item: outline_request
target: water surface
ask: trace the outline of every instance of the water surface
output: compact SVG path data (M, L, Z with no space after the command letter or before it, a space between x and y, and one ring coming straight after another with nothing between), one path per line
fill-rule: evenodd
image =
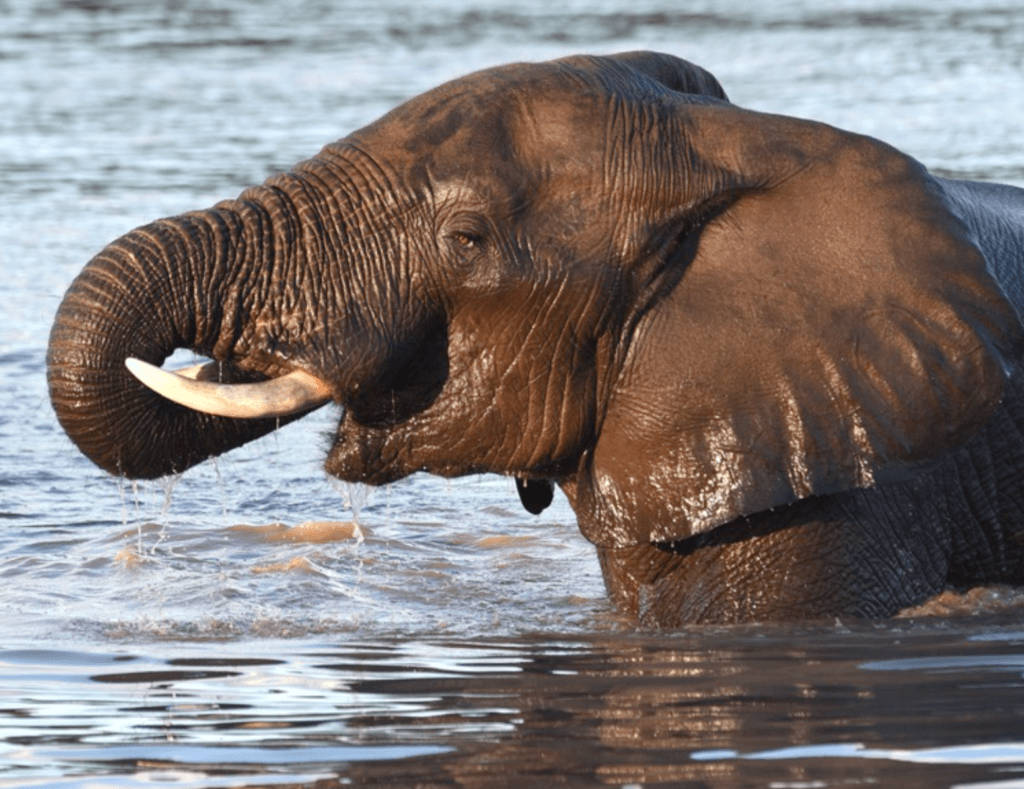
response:
M675 53L712 69L737 104L825 121L888 140L942 174L1024 184L1024 10L1009 2L810 3L662 2L393 2L0 2L0 403L0 785L258 785L587 786L1024 786L1024 630L1015 596L991 589L939 616L879 622L637 632L607 604L595 557L561 496L539 519L522 512L510 482L488 476L449 481L419 476L374 492L332 484L320 470L338 414L328 409L176 479L136 486L109 479L80 455L57 427L47 399L43 358L52 315L72 278L101 246L138 224L228 198L375 118L398 101L470 70L515 60L649 48Z

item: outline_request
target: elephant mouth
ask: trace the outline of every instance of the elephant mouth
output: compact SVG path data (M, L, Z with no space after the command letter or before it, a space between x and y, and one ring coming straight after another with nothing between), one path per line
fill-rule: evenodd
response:
M307 372L297 369L283 376L255 383L219 383L220 365L216 362L209 362L173 372L167 371L136 358L128 358L125 362L127 368L142 384L166 398L193 410L219 416L247 419L278 418L309 411L324 404L332 399L330 387L326 382Z

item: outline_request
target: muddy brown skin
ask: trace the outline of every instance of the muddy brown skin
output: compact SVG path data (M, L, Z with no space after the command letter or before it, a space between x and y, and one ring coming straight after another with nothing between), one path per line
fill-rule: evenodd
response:
M1015 188L944 181L880 141L812 122L735 108L710 73L669 55L631 53L502 67L466 76L414 99L234 201L139 228L102 250L72 284L55 319L48 357L51 398L61 424L86 455L109 472L143 479L178 472L276 428L278 420L239 420L196 413L147 390L125 371L127 356L159 364L176 348L190 348L221 362L226 378L257 381L301 368L326 384L344 411L325 468L340 479L380 485L423 469L444 476L489 472L515 476L526 509L541 512L557 483L568 497L583 533L597 548L610 594L619 605L651 624L859 615L887 616L952 586L1024 581L1024 470L1019 269L1024 265L1024 192Z

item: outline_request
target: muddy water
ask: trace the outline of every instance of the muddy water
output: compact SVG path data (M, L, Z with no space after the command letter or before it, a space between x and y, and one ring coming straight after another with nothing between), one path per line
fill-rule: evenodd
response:
M507 480L483 477L450 482L419 476L376 492L333 485L320 469L336 414L328 409L176 479L135 487L110 480L81 457L57 428L46 397L43 358L52 313L75 273L104 243L140 223L229 197L375 117L401 99L468 70L512 60L642 48L669 50L711 68L739 104L827 121L887 139L943 173L1024 184L1024 12L1010 2L836 3L640 2L419 2L36 2L0 0L0 626L0 786L422 785L427 786L648 785L812 787L846 785L1024 787L1024 609L1013 592L991 589L889 622L639 633L608 608L594 556L561 498L539 519L523 513Z

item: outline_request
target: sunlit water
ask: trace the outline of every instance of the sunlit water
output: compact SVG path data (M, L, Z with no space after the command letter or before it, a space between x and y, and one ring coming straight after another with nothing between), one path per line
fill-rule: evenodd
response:
M1024 614L1014 595L990 589L929 619L638 634L607 605L595 558L562 498L539 519L524 513L508 480L486 477L447 481L420 476L374 492L332 484L320 470L336 414L328 409L172 481L135 486L109 479L78 454L56 425L46 394L43 356L50 322L66 286L89 257L115 236L154 218L212 204L292 164L413 94L467 71L511 60L644 48L670 51L711 68L738 104L830 122L888 140L941 173L1024 184L1024 15L1017 3L931 0L887 10L888 3L598 2L240 2L0 2L0 657L0 785L306 785L485 786L505 785L922 786L1024 787Z

